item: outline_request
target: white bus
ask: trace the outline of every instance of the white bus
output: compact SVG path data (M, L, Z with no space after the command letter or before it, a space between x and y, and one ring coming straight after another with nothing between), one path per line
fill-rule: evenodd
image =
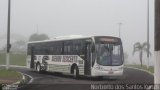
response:
M44 71L55 72L59 72L73 74L75 78L79 77L79 75L94 76L102 76L100 77L107 76L122 76L123 74L123 62L124 64L123 49L121 39L116 37L106 36L92 36L88 37L83 37L59 38L52 40L38 41L30 42L28 43L27 62L27 67L35 70L38 72Z

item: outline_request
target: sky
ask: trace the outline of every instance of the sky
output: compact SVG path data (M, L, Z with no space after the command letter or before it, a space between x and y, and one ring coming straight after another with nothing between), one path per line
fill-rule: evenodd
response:
M70 35L75 35L94 36L92 35L119 36L119 27L118 23L122 23L121 28L120 26L121 32L121 38L123 42L124 52L127 52L129 55L129 62L135 63L139 62L138 52L134 57L132 54L133 48L133 44L137 42L141 42L142 43L146 41L147 37L147 0L11 0L11 33L19 34L28 38L31 34L36 33L45 33L51 38L59 36ZM7 0L0 0L0 35L6 34L7 28L7 9L8 5ZM154 46L154 0L150 0L149 16L150 24L150 37L151 51L153 54ZM154 55L151 58L151 64L153 64ZM144 54L144 59L146 59L146 54Z

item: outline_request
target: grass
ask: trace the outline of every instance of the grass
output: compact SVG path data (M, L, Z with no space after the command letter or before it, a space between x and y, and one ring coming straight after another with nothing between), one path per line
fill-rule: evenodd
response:
M22 77L21 74L13 70L10 70L0 69L0 78L8 78L12 77L13 78L17 78Z
M154 67L152 66L150 66L147 70L147 66L146 65L142 65L142 68L141 65L126 65L124 66L131 67L141 69L146 70L152 73L153 75L154 71Z
M10 54L10 64L13 65L25 66L26 64L26 54ZM6 54L0 54L0 64L6 64L5 59L6 61Z
M22 79L22 75L19 73L13 70L7 70L3 68L0 68L0 84L11 84L16 82Z

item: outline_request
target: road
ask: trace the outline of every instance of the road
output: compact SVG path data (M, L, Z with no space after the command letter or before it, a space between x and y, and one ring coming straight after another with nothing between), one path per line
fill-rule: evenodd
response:
M55 90L89 90L93 89L97 90L99 89L103 90L104 88L104 86L98 86L99 85L112 85L112 86L117 84L121 84L121 86L117 88L119 88L119 90L123 89L124 87L126 88L126 85L135 84L137 85L142 84L152 84L154 83L154 79L153 75L151 75L146 72L134 69L128 68L124 68L124 73L123 77L119 79L107 78L102 79L87 77L82 77L79 79L78 80L73 78L71 75L66 75L54 73L48 73L50 72L42 73L38 73L25 68L12 68L14 69L21 72L29 75L33 77L33 82L19 89L20 90ZM105 89L110 89L115 90L111 88L113 87L105 86ZM131 87L127 86L128 89L132 90L134 87L132 87L133 85L131 86ZM96 86L95 87L91 85L98 85ZM138 90L140 89L136 89ZM114 87L115 89L115 86ZM136 87L137 88L139 87Z

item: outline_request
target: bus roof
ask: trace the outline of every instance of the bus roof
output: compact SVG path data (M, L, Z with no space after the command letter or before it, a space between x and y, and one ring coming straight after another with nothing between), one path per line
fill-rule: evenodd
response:
M82 36L72 35L70 36L60 36L52 39L39 41L34 41L28 42L28 44L31 43L39 43L48 42L57 41L70 40L80 39L84 39L96 37L108 37L113 38L117 38L119 37L107 36Z

